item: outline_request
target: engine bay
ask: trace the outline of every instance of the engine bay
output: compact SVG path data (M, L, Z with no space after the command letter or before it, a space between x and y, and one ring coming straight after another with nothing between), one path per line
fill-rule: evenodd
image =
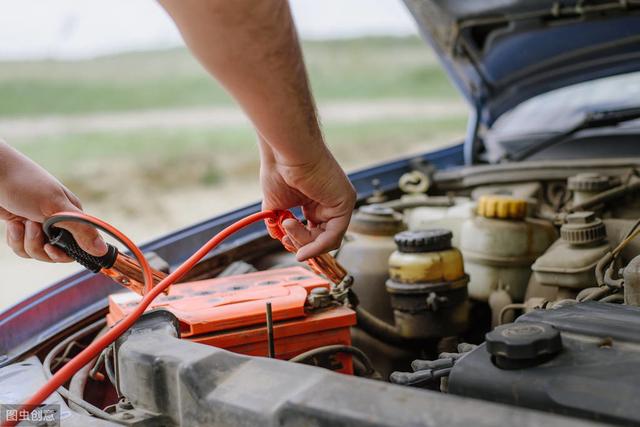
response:
M332 254L349 274L349 281L338 286L295 260L295 256L263 242L250 242L242 257L213 257L203 261L186 282L174 285L168 294L157 297L151 308L134 327L76 375L62 394L68 418L80 425L98 417L108 424L155 425L254 425L273 409L267 403L273 389L289 388L277 410L285 410L292 395L304 400L304 416L295 411L294 421L320 419L327 424L367 425L365 412L385 409L360 408L360 415L345 416L343 404L359 406L361 400L403 395L410 407L415 400L417 413L391 419L398 425L427 422L418 414L421 395L457 396L595 421L635 426L640 420L633 397L639 388L640 348L640 240L634 239L640 232L640 178L635 167L606 164L592 167L529 165L522 167L479 167L472 170L438 171L420 164L400 176L394 189L379 188L356 208L342 246ZM94 319L93 326L51 342L26 362L50 376L74 354L134 309L141 297L132 291L111 293L107 310ZM21 388L7 379L25 366L10 365L0 369L0 385ZM362 381L351 377L364 377L366 382L349 383L367 391L361 395L341 387L342 381ZM238 408L244 399L257 412L229 415L230 407ZM320 411L307 401L314 397L333 406ZM279 359L299 366L285 374L281 364L267 359ZM155 256L156 267L168 273L169 264ZM246 385L240 396L229 384L235 381ZM332 395L317 389L326 381L331 384ZM350 395L338 404L339 390ZM372 425L388 425L382 417ZM303 364L321 368L310 371ZM481 424L492 425L490 416Z

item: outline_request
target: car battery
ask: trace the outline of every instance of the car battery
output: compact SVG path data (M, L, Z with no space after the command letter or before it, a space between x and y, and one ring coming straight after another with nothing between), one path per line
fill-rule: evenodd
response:
M158 296L147 310L166 309L173 313L179 321L181 338L239 353L254 356L267 356L268 346L266 319L266 303L270 301L272 309L274 345L276 358L286 360L312 349L329 345L351 345L350 327L355 324L355 312L339 304L319 309L313 309L307 305L308 294L315 288L330 288L330 283L325 279L301 267L293 267L177 284L171 287L168 294ZM134 292L120 292L109 296L108 324L113 325L134 309L142 297ZM334 356L315 361L319 365L342 373L353 374L351 355L339 353Z

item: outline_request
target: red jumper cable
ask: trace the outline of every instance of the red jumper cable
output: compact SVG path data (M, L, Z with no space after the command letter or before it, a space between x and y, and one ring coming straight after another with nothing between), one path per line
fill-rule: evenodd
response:
M198 262L225 239L239 230L257 221L264 220L270 235L281 241L288 251L296 253L297 247L282 241L286 234L282 222L287 219L296 219L289 210L266 210L248 216L232 224L218 233L171 273L167 275L152 270L138 247L123 233L111 225L95 217L83 213L71 212L62 212L54 215L46 221L43 228L52 243L64 249L71 257L94 272L100 271L131 289L144 294L142 299L135 309L105 333L94 341L60 369L35 393L23 405L23 409L32 410L43 402L60 387L64 385L77 371L96 357L135 323L156 297L185 275ZM89 223L120 241L131 251L137 261L120 253L111 244L106 255L102 257L93 257L82 250L69 233L53 225L64 221L77 221ZM348 277L345 271L330 254L324 254L306 261L314 271L324 275L338 286ZM134 281L139 284L129 287ZM145 287L140 286L140 280Z

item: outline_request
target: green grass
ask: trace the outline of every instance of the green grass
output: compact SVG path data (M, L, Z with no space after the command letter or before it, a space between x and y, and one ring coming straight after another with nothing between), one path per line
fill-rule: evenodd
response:
M83 199L96 200L117 196L116 187L120 192L135 189L142 195L168 188L215 185L225 181L257 178L258 155L253 132L249 127L224 127L213 129L184 129L99 132L10 139L12 144L56 175ZM184 48L162 51L125 54L80 61L33 61L0 63L0 117L30 116L118 111L214 105L231 105L233 101ZM303 48L315 97L321 101L337 100L382 101L392 98L432 100L452 99L458 96L429 48L417 37L388 38L304 42ZM452 135L463 133L465 117L455 116L447 119L389 119L347 124L325 123L324 131L335 155L347 169L383 161L413 148L418 144L450 144Z
M85 133L14 140L12 144L22 152L58 176L69 175L83 168L83 164L91 163L102 164L106 171L109 166L130 160L159 167L164 163L173 163L177 166L195 158L222 158L228 156L258 158L254 132L249 127L226 127L217 129L179 129L166 131L146 130L130 132L107 132ZM432 141L442 135L459 134L464 131L466 116L455 116L447 119L413 119L383 120L362 124L329 124L324 127L324 133L329 144L339 158L342 151L358 150L362 159L378 155L363 149L363 145L386 146L396 151L409 143L420 141ZM351 158L343 158L347 163Z
M228 104L232 102L226 93L183 48L163 51L125 54L81 61L0 62L0 116L14 116L81 113ZM458 96L426 44L417 38L366 38L351 40L305 42L303 47L314 93L319 100L405 98L450 98Z
M14 140L13 145L58 177L83 199L92 200L100 199L109 194L117 196L113 189L137 188L152 192L175 188L212 185L224 180L257 179L258 155L253 131L247 127L229 127L217 129L178 129L169 131L103 132ZM454 136L462 135L466 118L462 115L445 119L429 120L383 120L362 124L329 124L323 129L333 152L346 169L350 169L400 156L419 145L425 148L455 144Z

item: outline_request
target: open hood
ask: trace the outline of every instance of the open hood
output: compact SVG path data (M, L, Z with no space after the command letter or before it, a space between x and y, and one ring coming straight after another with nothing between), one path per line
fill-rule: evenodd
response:
M458 0L404 0L417 22L423 35L433 47L456 86L477 111L480 122L489 127L500 115L533 96L573 84L607 76L640 70L640 0L484 0L480 1Z

